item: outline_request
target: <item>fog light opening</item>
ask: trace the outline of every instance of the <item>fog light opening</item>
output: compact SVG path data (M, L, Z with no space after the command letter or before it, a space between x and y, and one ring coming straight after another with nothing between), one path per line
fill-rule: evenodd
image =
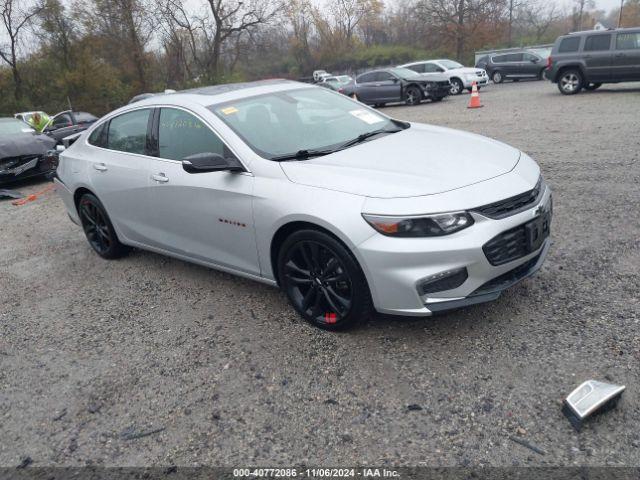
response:
M460 287L468 278L468 270L464 267L458 269L440 272L424 279L420 282L418 288L422 295L454 289Z

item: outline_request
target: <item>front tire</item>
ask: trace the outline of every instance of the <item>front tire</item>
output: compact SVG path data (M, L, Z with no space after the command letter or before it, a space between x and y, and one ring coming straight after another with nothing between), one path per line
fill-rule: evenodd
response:
M502 72L498 71L494 71L496 72L493 72L491 77L494 84L498 84L503 83L504 79Z
M572 95L576 94L580 92L584 85L584 81L580 70L574 69L570 69L563 71L558 80L558 88L561 93L565 95Z
M122 244L118 239L114 228L103 206L96 196L87 193L82 195L78 203L78 211L82 226L88 241L93 250L101 257L107 259L117 259L127 254L130 248Z
M464 88L464 86L461 80L457 78L452 78L451 80L450 78L451 87L450 91L451 95L457 95L461 94Z
M405 103L410 106L414 106L420 104L422 100L422 92L417 86L411 86L407 88L405 96Z
M290 303L299 314L313 325L328 330L340 330L349 328L370 317L373 312L372 300L366 278L355 258L341 242L326 233L314 230L302 230L294 233L285 240L278 254L278 276L281 287L286 294Z

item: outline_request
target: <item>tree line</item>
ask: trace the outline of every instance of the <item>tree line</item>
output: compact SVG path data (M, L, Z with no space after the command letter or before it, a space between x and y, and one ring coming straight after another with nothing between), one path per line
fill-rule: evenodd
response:
M572 0L562 7L552 0L388 0L386 4L379 0L0 0L0 113L5 115L24 110L43 110L53 113L71 107L100 115L124 104L135 94L270 77L297 78L310 75L314 69L356 72L379 65L388 65L431 57L449 57L472 65L474 51L553 42L557 36L567 32L592 28L597 19L611 26L640 26L640 0L624 0L623 10L601 11L594 0Z

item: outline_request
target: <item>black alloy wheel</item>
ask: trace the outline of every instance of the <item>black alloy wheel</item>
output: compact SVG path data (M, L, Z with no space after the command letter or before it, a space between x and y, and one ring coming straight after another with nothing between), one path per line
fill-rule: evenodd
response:
M420 89L416 86L409 86L406 91L405 100L406 104L411 106L420 104L422 100L422 93Z
M349 327L370 316L372 310L370 294L364 275L350 252L336 239L322 232L311 230L304 230L292 234L284 243L280 250L278 264L280 284L293 307L307 320L318 327L330 330L337 330Z
M78 211L84 232L90 245L97 254L106 259L113 259L118 258L127 253L128 247L120 243L112 224L104 208L98 199L93 194L84 194L80 199L78 203Z

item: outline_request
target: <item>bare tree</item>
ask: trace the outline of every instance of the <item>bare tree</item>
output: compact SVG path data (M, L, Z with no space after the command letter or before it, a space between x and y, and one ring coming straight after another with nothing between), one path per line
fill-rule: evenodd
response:
M338 31L347 41L351 41L354 34L359 25L366 19L374 17L380 14L383 6L381 0L333 0L328 4L328 9L332 16Z
M210 46L208 66L208 73L211 79L216 79L220 73L220 63L224 46L231 37L242 32L248 32L272 20L283 9L283 3L279 0L206 0L213 18L210 25L204 24L206 37L206 43Z
M14 96L17 101L21 100L23 95L23 84L18 65L18 57L22 31L42 9L43 5L35 5L29 8L22 7L17 0L1 0L0 5L0 15L4 32L1 36L5 36L7 39L6 43L0 44L0 58L11 68L14 85Z
M519 18L525 27L532 30L537 42L540 42L551 26L561 18L561 13L554 1L547 3L534 3L526 2L520 6L519 13Z

